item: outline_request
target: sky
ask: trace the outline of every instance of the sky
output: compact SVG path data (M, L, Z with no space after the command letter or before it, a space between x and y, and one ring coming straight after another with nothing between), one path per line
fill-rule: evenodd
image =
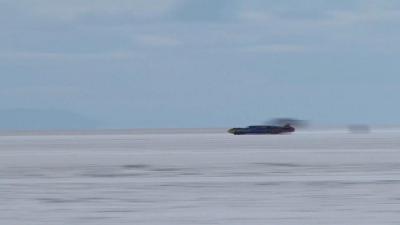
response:
M400 124L400 107L398 103L400 84L400 65L398 61L400 53L400 2L392 0L303 0L135 0L20 0L16 1L0 0L0 128L9 129L159 128L200 127L227 127L260 123L271 118L288 117L328 124L362 123L367 124Z

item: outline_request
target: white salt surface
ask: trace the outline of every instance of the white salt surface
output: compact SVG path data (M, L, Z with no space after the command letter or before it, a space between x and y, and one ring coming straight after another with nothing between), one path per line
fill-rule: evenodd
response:
M190 132L178 131L161 133L153 132L142 132L87 134L16 134L0 136L0 225L107 225L111 224L176 225L203 224L245 225L292 224L323 225L334 224L400 224L400 129L374 130L368 134L351 134L341 130L300 132L291 135L271 136L236 136L225 133Z

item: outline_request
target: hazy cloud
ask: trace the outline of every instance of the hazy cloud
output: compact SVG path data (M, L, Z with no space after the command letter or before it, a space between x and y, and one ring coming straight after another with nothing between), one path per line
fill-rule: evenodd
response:
M152 35L139 35L134 38L134 41L141 45L152 47L174 47L178 46L182 44L183 43L176 38L170 36Z
M244 52L255 53L302 53L306 51L307 49L306 47L301 45L283 44L273 44L269 45L258 45L246 47L242 49Z
M133 53L125 52L96 53L62 53L40 52L11 52L9 53L0 53L0 59L7 60L79 60L120 60L134 58L138 56Z
M331 11L326 13L332 18L329 22L335 25L351 25L364 23L383 22L394 22L400 20L400 10L384 9L369 9L371 10L355 11Z
M64 20L76 20L83 16L99 14L104 15L115 15L127 13L140 18L146 18L157 17L167 12L175 7L179 0L100 0L93 1L71 0L39 0L35 1L27 0L20 0L13 3L14 6L29 15Z
M202 21L209 22L213 22L231 19L234 14L236 7L236 0L200 0L202 1L194 0L182 0L178 6L171 14L172 18L181 21L185 22Z

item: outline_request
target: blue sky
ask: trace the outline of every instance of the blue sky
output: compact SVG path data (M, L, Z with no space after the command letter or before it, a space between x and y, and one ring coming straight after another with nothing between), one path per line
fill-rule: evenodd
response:
M360 123L381 124L400 124L398 100L400 79L398 58L400 51L400 1L351 0L347 1L315 0L302 1L288 0L277 1L265 0L100 0L93 1L73 0L24 0L12 1L0 0L0 23L2 31L0 35L0 111L9 112L15 110L42 112L66 112L97 123L97 128L178 127L225 127L258 123L274 117L291 117L332 124ZM7 121L19 120L13 113L4 113ZM61 121L51 127L57 128L69 127ZM42 123L55 123L53 119ZM25 128L31 128L28 121Z

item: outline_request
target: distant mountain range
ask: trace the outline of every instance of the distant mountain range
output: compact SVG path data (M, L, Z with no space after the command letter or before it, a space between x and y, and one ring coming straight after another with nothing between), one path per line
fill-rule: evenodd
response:
M89 129L93 129L98 127L98 122L79 114L72 112L64 110L32 109L9 109L5 110L0 110L0 130L70 130Z

